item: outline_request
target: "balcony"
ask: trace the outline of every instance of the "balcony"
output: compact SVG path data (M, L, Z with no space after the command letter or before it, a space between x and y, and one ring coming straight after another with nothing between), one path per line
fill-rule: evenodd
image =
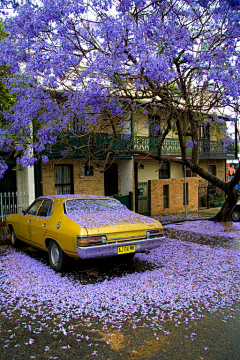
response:
M235 147L236 146L235 142L233 146L229 146L224 149L220 145L219 141L211 141L201 140L203 141L199 141L199 149L198 153L199 159L235 159L236 157L236 151Z
M58 144L53 147L51 154L51 158L63 158L61 157L82 158L87 157L89 153L95 154L95 156L99 159L103 158L103 153L102 149L107 149L112 140L112 136L104 133L100 133L98 134L93 134L89 136L69 140L69 146L61 144ZM159 137L150 138L146 137L141 137L139 136L128 140L123 135L119 135L115 142L113 144L112 148L115 152L126 149L137 150L152 154L158 154ZM230 146L226 149L222 149L218 141L209 141L199 140L199 151L198 153L199 159L235 159L235 146ZM176 157L181 155L180 147L178 139L167 138L165 139L160 153L163 155ZM124 155L119 155L118 158L131 158L132 154L126 154ZM187 155L191 157L191 148L187 146ZM76 147L74 152L72 146Z
M198 154L199 159L235 159L235 146L230 146L225 149L222 149L218 141L211 141L201 140L197 143L199 147ZM134 149L137 149L141 151L157 154L158 150L159 139L157 138L137 137L137 139L134 139ZM161 151L161 155L172 156L181 156L180 145L178 139L172 139L168 138L164 140L164 142ZM186 152L187 155L190 156L192 151L191 147L187 147Z

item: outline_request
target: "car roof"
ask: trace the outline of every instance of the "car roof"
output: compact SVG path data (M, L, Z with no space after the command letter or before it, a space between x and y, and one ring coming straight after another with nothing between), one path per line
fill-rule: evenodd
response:
M48 195L39 197L36 199L46 199L59 200L66 201L64 200L75 199L109 199L109 197L97 195L93 195L79 194L67 194L63 195L59 194L61 195ZM112 198L115 200L117 199Z

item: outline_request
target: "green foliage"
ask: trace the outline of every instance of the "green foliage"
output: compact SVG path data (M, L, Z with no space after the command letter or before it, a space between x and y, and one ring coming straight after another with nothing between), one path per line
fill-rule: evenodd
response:
M124 83L120 75L121 74L119 74L115 72L115 74L114 72L111 78L110 76L110 81L111 79L112 83L117 85L122 86L124 85Z
M4 79L9 75L7 66L1 66L0 69L0 121L3 121L2 111L5 110L9 110L13 105L15 101L15 100L14 96L10 94L4 83ZM4 30L4 28L2 22L0 22L0 41L8 36Z

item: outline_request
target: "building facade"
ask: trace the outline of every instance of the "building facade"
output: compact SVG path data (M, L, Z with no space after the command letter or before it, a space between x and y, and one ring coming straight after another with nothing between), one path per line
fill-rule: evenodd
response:
M173 162L167 163L161 163L151 158L150 154L154 154L157 150L158 141L161 137L161 128L153 126L159 122L161 114L158 109L153 112L137 112L126 120L118 141L113 145L114 155L107 158L100 151L95 159L91 160L81 153L77 151L68 155L63 155L65 148L59 146L49 155L49 162L45 163L38 162L34 167L29 167L22 170L13 171L14 163L10 166L7 175L8 180L0 180L0 193L4 191L15 191L19 194L18 202L21 208L25 208L29 204L38 196L54 194L66 194L71 193L114 196L124 203L131 209L143 214L154 215L161 213L177 212L195 210L204 205L202 200L208 193L210 184L179 164ZM211 127L199 128L199 164L222 180L226 181L226 160L237 158L234 146L224 150L219 146L219 142ZM176 134L173 130L164 141L162 149L164 155L177 158L181 156L179 142ZM106 133L101 133L92 143L97 150L108 146L112 137ZM145 155L136 155L135 153L116 155L119 150L130 147L133 151L141 150ZM129 141L125 135L136 134ZM24 201L20 200L20 193L25 194ZM192 156L190 147L187 151L187 156Z

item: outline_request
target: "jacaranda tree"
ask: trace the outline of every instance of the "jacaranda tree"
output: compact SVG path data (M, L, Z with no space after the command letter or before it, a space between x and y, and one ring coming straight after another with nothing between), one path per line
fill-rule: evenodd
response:
M17 6L14 15L5 21L5 27L9 36L1 41L1 65L9 68L11 76L6 79L6 86L17 101L10 109L2 111L5 121L0 130L1 150L18 152L17 163L23 166L33 165L43 151L60 141L66 144L69 152L77 150L88 151L88 156L96 156L89 140L93 134L111 130L111 141L101 149L107 157L110 151L113 157L112 145L119 137L119 132L126 132L126 120L130 115L140 109L144 112L147 106L156 107L160 105L164 108L164 116L154 125L156 134L161 127L161 138L158 144L158 155L148 154L158 160L179 162L221 189L229 196L217 220L228 220L238 197L238 191L234 188L240 178L240 167L231 183L226 183L208 172L198 165L198 140L199 126L209 124L221 132L222 147L232 144L226 134L227 108L231 119L231 111L234 116L233 120L238 116L239 78L239 62L240 6L237 0L154 0L89 0L45 0L41 1L27 1L22 5ZM168 158L161 151L164 139L173 130L177 132L181 149L181 159ZM125 144L117 153L143 153ZM87 138L78 149L70 140ZM187 158L186 150L189 145L192 150L191 159ZM41 161L49 160L45 154ZM5 164L0 163L3 173ZM132 133L126 135L130 141Z

